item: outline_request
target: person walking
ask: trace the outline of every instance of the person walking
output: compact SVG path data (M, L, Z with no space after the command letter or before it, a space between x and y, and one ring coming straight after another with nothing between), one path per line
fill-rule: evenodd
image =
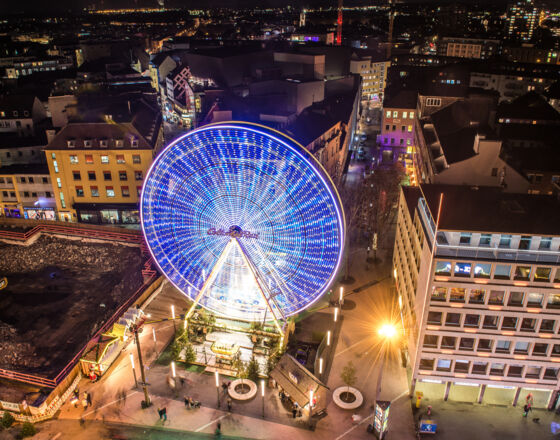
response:
M165 423L167 421L167 417L166 408L167 407L162 408L162 412L163 422Z
M524 412L523 413L523 417L527 417L528 415L528 413L531 409L529 405L527 404L525 404L523 408Z
M221 439L221 423L219 422L218 421L217 426L215 432L215 438L217 439Z
M88 405L88 406L92 406L92 400L91 393L86 393L86 398Z
M162 414L163 416L162 411L162 409L158 408L157 410L159 417L160 421L162 418Z
M184 404L186 409L190 410L191 408L190 399L186 396L184 396Z
M233 411L232 410L232 402L231 398L228 397L227 402L227 407L229 412Z

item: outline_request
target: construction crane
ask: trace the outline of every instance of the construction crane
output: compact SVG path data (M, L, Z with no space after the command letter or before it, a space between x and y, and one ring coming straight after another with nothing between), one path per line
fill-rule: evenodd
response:
M337 24L336 45L339 46L341 45L342 37L343 11L343 0L338 0L338 7Z
M386 55L387 60L390 60L392 50L393 38L393 30L394 22L395 10L393 2L395 0L388 0L389 8L389 20L388 41Z

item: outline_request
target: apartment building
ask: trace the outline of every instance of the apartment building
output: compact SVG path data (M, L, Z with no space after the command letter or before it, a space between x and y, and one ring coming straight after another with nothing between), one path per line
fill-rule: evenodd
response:
M500 40L464 38L443 37L437 46L438 55L443 56L476 59L487 59L499 55L500 51Z
M554 197L504 193L500 188L444 185L422 185L418 187L403 187L400 198L393 262L395 279L406 335L406 343L412 374L411 392L419 391L437 398L484 403L515 404L531 392L536 407L551 407L556 405L560 358L560 203Z
M354 54L350 61L350 73L360 74L362 81L362 99L366 101L373 101L373 104L381 105L383 103L383 99L387 78L387 69L391 66L391 61L373 61L371 56L359 57Z

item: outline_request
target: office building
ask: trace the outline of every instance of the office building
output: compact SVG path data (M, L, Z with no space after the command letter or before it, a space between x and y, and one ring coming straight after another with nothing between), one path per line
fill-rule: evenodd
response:
M358 57L355 53L350 60L350 72L361 76L362 80L362 99L365 101L372 101L373 104L379 106L383 103L383 99L387 77L387 70L390 66L390 61L374 61L371 56Z
M520 397L532 392L535 407L547 407L555 402L560 364L560 204L555 197L505 193L500 188L441 185L422 185L418 187L402 187L400 199L393 262L395 279L406 337L407 351L412 372L412 392L421 391L426 397L496 404L517 404Z
M509 5L507 12L506 25L506 34L509 38L521 41L531 41L534 32L538 25L539 15L539 10L535 5L534 0L519 0Z

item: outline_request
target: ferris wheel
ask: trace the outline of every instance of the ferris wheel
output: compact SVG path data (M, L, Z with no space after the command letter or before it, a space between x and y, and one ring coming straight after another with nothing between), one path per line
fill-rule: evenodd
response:
M233 122L205 126L190 132L168 145L155 160L146 176L141 199L141 221L147 244L162 273L187 297L219 316L247 321L280 320L297 313L321 297L333 281L341 262L345 231L344 216L339 197L329 177L312 155L292 139L276 131L254 124Z

